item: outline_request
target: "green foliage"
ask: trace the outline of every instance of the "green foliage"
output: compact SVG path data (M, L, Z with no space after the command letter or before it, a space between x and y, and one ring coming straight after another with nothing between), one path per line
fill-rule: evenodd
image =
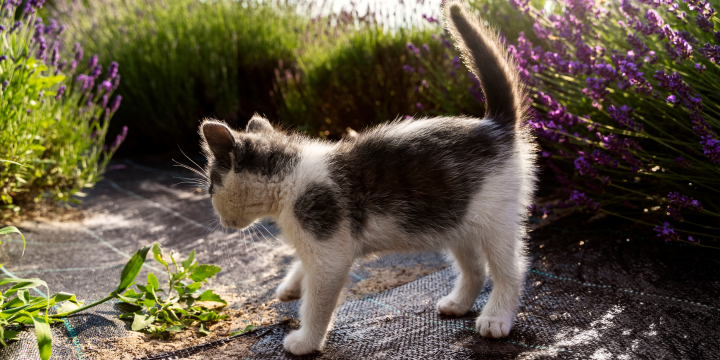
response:
M106 297L93 303L86 305L73 294L61 292L48 297L36 289L42 285L49 291L47 283L40 279L29 279L7 278L0 279L0 286L13 285L0 293L0 345L7 346L7 341L17 340L18 331L6 328L18 329L22 326L34 325L41 359L46 360L50 358L52 345L50 326L66 317L96 306L114 298L122 300L121 308L127 311L119 317L132 320L131 330L144 331L157 337L166 337L172 332L179 332L189 326L198 326L198 332L204 336L210 333L206 326L227 318L216 311L197 304L199 302L212 302L227 305L225 301L211 290L199 291L202 284L222 270L219 266L196 263L194 249L185 260L172 250L168 264L158 243L138 250L125 265L121 273L118 287ZM167 287L163 289L155 275L149 272L146 285L135 284L139 292L127 288L133 284L143 265L151 249L156 260L166 268L168 279ZM22 235L15 227L0 228L0 236L15 233ZM52 307L56 308L55 314L48 314ZM39 296L32 295L31 290L37 292ZM250 331L254 328L249 326L244 331ZM178 294L172 296L173 290ZM168 293L164 297L160 293Z
M148 274L146 285L136 284L137 291L130 289L117 297L126 303L124 309L128 311L119 317L132 320L131 330L138 331L144 331L154 336L161 337L167 337L172 332L178 332L190 326L197 326L199 334L206 335L210 333L205 326L226 319L228 315L221 315L216 311L197 304L197 302L212 302L227 305L225 301L211 290L199 291L203 282L217 274L222 269L216 265L199 264L195 259L194 249L186 259L181 259L180 255L171 250L169 258L165 257L161 248L158 244L153 244L152 249L154 259L165 267L168 281L165 287L161 287L157 278L153 273Z
M29 203L43 199L66 202L75 200L72 196L83 196L82 190L93 185L99 178L115 149L102 150L112 112L108 112L100 103L105 95L110 96L112 91L82 91L74 80L74 72L60 69L57 60L51 57L51 49L59 44L54 32L47 34L47 48L44 54L38 45L46 41L42 36L34 36L37 25L43 22L33 16L23 18L21 27L11 32L16 10L12 6L0 12L0 22L7 30L0 32L0 140L0 217L7 216L12 212L18 212Z
M34 324L39 351L41 359L46 360L50 358L52 346L51 340L50 324L61 320L52 319L47 315L50 307L63 303L63 305L69 303L78 306L82 304L76 300L75 295L61 292L48 297L35 288L44 286L49 294L47 283L39 279L0 278L0 287L12 284L6 291L0 291L0 342L1 346L7 346L7 341L15 340L18 332L6 330L7 327L16 328L23 325ZM20 234L23 240L23 249L25 245L25 238L17 228L9 226L0 229L0 236L15 233ZM30 289L36 291L40 296L31 295ZM9 298L14 294L15 298Z
M293 51L299 42L294 29L302 26L302 20L289 8L279 8L265 2L253 1L214 1L176 0L170 1L114 0L102 1L75 2L66 8L60 2L53 15L69 27L65 35L69 40L80 42L87 51L98 53L104 61L114 60L121 64L123 81L118 90L123 97L123 106L117 114L117 123L128 125L132 130L126 146L143 150L159 150L176 149L177 143L190 139L195 143L198 121L204 117L211 116L228 121L231 125L249 120L255 111L274 117L276 112L274 102L270 95L274 68L280 59L293 62Z

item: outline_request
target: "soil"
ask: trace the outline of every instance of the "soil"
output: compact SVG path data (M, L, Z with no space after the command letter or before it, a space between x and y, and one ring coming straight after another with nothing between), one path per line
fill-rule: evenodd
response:
M374 294L400 286L418 279L429 274L442 269L442 267L436 268L425 268L418 264L414 267L404 267L394 266L387 268L361 268L370 273L369 277L362 280L349 289L347 299L350 300L358 299L370 294Z
M15 224L26 221L38 221L67 222L82 221L86 216L84 211L73 207L57 205L47 201L41 201L39 202L24 204L22 211L16 212L9 210L0 211L0 223Z
M277 315L271 305L278 300L263 303L259 303L242 299L236 299L235 303L244 302L244 306L237 310L227 309L220 312L231 316L227 320L219 322L209 327L211 333L206 336L202 336L197 332L197 328L190 328L172 335L167 339L158 339L144 333L129 331L125 336L102 340L98 339L92 344L86 345L83 350L87 354L88 358L100 360L110 359L127 360L173 351L227 337L233 332L244 328L249 325L260 327L273 324L283 319L277 319ZM233 299L229 299L227 295L217 291L229 304L233 304ZM245 340L233 342L234 346L241 346ZM238 353L239 349L233 352Z

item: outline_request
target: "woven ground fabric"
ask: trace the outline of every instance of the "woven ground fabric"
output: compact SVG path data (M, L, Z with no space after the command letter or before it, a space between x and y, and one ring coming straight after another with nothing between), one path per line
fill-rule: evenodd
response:
M558 226L549 226L534 233L530 242L531 263L515 323L509 337L501 340L484 339L474 331L474 320L487 300L493 284L487 284L470 314L459 319L440 315L435 311L436 301L450 290L454 275L449 268L398 288L344 304L339 309L324 352L302 358L335 359L716 359L720 349L720 270L717 250L663 243L655 239L613 230L628 225L613 219L601 220L589 226L582 224L582 218L572 217L563 220ZM266 359L297 359L283 351L282 339L293 326L282 324L259 332L254 336L235 340L250 342L249 350L237 354L237 358ZM211 350L206 358L214 358Z
M587 222L588 216L580 214L564 218L532 232L528 242L529 268L513 329L506 340L483 339L474 329L474 320L486 302L493 285L489 280L470 314L457 318L436 314L436 300L448 293L455 275L449 267L388 291L349 298L339 307L324 352L302 357L290 356L282 349L282 338L297 325L298 302L272 304L278 314L278 322L244 336L168 354L154 354L153 359L191 358L196 359L222 358L220 353L239 359L583 359L715 359L720 351L720 250L662 242L644 228L611 217ZM196 248L199 261L224 267L209 287L224 287L240 296L267 301L274 297L274 290L294 256L277 238L283 236L267 221L248 232L214 231L212 207L207 197L188 187L173 186L191 173L179 171L164 159L144 159L142 165L131 161L114 163L114 167L87 197L81 207L89 214L83 221L63 223L29 222L20 225L28 240L25 256L20 258L21 244L14 239L2 243L0 257L7 272L0 276L39 277L49 282L52 292L67 291L91 301L107 295L117 284L120 272L129 255L142 246L155 242L184 253ZM127 337L130 325L118 319L117 303L111 302L70 318L66 324L53 327L53 359L96 359L89 349L111 338ZM434 270L448 266L442 255L433 253L394 255L358 263L352 270L348 289L377 274L376 270L420 266ZM33 332L23 332L21 340L0 351L0 359L38 359ZM137 279L144 279L150 271L163 280L155 262L150 260ZM705 245L720 247L717 242L703 241Z

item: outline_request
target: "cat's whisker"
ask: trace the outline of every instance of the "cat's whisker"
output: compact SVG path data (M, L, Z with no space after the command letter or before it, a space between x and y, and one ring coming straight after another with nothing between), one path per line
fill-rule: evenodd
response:
M197 170L191 167L184 164L180 163L173 159L174 162L176 162L176 165L173 166L176 166L181 167L191 171L195 173L208 180L209 180L209 177L203 172Z
M262 226L273 239L283 244L282 240L278 239L277 237L272 234L272 232L263 225L262 222L259 222L259 225Z
M185 154L183 150L179 147L179 149L183 155L197 167L200 171L204 172L205 170L188 156Z

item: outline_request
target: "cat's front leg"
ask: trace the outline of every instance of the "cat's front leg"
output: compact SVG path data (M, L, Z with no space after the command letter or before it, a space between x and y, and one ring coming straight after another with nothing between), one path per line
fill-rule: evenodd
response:
M304 272L301 261L296 261L291 267L288 274L278 287L276 291L276 295L279 300L283 302L287 302L297 300L301 298L302 282L304 276Z
M300 254L304 274L302 282L302 302L300 310L300 316L301 328L290 333L284 340L284 349L296 355L307 354L317 350L322 350L335 308L352 264L352 259L351 255L340 250L342 246L328 244L324 248L322 253Z

